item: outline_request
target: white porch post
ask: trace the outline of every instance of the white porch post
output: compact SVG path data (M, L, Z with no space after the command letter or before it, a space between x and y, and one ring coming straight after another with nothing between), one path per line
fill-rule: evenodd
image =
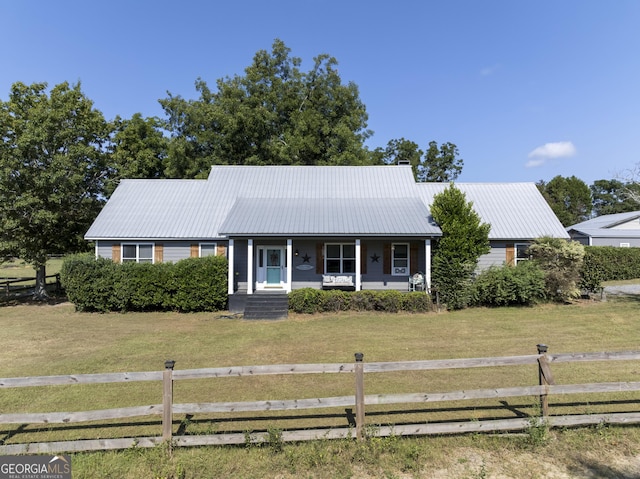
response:
M355 290L360 292L361 288L361 240L356 238L355 243L355 268L356 272L355 283Z
M292 243L292 239L288 238L286 245L286 262L287 266L286 277L286 282L285 289L288 294L292 291L292 278L293 262Z
M235 273L234 270L234 239L229 239L228 247L227 251L228 255L228 294L230 295L234 294L234 277Z
M247 294L253 294L253 290L254 282L253 278L254 264L254 254L253 239L248 239L247 254Z
M426 238L425 243L425 275L426 291L430 293L431 287L431 240Z

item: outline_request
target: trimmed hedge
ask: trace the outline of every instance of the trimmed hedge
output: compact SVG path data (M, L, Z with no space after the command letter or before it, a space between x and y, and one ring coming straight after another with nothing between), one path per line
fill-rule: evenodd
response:
M475 279L472 286L472 304L480 306L494 306L531 305L544 301L546 296L546 289L545 274L534 262L524 261L515 266L492 267L481 272Z
M227 259L216 256L186 259L175 263L129 263L117 264L110 260L85 254L72 256L65 259L60 274L62 283L68 298L79 311L94 311L98 312L117 311L149 311L176 310L181 312L216 311L227 309Z
M601 283L605 281L635 279L640 278L640 248L627 248L604 246L585 246L585 253L581 275L581 287L589 291L597 291L602 287Z
M289 309L294 312L312 314L316 313L346 311L351 310L359 311L406 312L427 312L434 311L430 296L422 292L403 293L395 290L375 291L367 290L363 291L349 292L338 290L317 290L310 287L292 291L289 295Z

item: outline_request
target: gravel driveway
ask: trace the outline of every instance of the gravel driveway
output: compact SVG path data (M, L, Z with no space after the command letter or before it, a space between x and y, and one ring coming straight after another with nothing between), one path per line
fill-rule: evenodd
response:
M640 284L631 284L627 285L605 286L604 289L605 293L611 295L617 295L622 294L631 295L640 294Z

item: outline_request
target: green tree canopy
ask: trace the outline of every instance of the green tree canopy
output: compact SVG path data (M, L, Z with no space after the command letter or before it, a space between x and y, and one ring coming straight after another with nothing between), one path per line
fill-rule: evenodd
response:
M324 54L315 57L313 68L307 72L300 71L300 58L290 56L290 50L281 40L275 40L271 53L263 50L256 53L251 65L245 69L245 75L217 80L217 89L213 92L202 78L197 80L196 89L200 95L199 100L187 100L171 94L160 102L168 116L167 127L172 137L169 149L167 175L171 177L205 177L212 164L284 165L352 165L365 164L371 161L363 143L372 133L366 129L368 118L364 104L360 100L357 86L353 83L343 84L337 69L337 59Z
M402 138L390 140L385 148L377 148L372 152L373 164L396 164L402 162L406 162L412 166L416 181L423 182L448 182L457 179L462 170L463 160L458 157L459 153L456 145L448 142L438 146L437 142L431 141L426 152L420 149L418 143Z
M417 180L424 182L447 182L456 180L462 171L464 161L460 158L458 149L455 144L448 142L444 143L439 147L436 141L430 141L429 147L425 153L423 161L418 169Z
M470 278L477 265L479 258L490 251L489 237L490 225L482 222L478 214L474 211L472 202L467 202L465 194L451 183L443 192L434 196L431 212L433 218L443 232L435 250L433 261L433 283L445 303L449 308L456 309L468 305L469 284Z
M111 159L110 164L112 170L107 187L107 194L112 193L121 178L147 178L151 179L164 177L165 161L167 156L168 140L163 134L161 120L153 117L144 119L140 113L136 113L130 120L124 120L117 116L112 125L113 133L109 150Z
M615 179L609 180L601 179L594 182L590 187L592 198L593 211L596 216L634 211L640 207L638 203L630 193L634 191L640 195L640 185L633 183L625 183Z
M592 204L591 191L587 185L581 180L574 176L568 177L563 177L559 175L547 183L541 180L536 185L562 224L566 227L586 220L591 216Z
M36 296L46 295L44 288L45 266L48 254L62 254L87 248L82 236L99 211L108 172L106 157L103 148L109 137L109 127L102 114L83 93L79 83L72 86L65 82L54 87L47 95L47 83L35 83L29 86L18 82L12 86L8 101L0 101L0 215L0 243L5 255L10 254L32 264L38 273Z

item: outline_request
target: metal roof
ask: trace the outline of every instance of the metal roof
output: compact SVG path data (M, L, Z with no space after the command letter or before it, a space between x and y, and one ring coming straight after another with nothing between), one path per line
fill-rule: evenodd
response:
M537 188L534 183L455 183L454 186L464 193L467 201L471 201L475 210L483 222L491 225L489 236L491 240L510 239L529 240L545 236L564 238L570 237ZM433 197L448 187L450 183L418 183L417 186L423 200L428 207L433 203Z
M584 236L595 238L636 238L640 237L640 229L619 229L597 228L569 228L568 231L572 233L577 233Z
M203 207L203 200L206 195L207 180L126 180L121 181L111 197L85 235L86 239L128 239L187 238L204 238L215 237L216 231L212 228L211 211Z
M300 234L327 235L351 234L372 235L440 235L440 230L429 221L428 208L435 194L445 190L447 183L416 183L410 166L225 166L213 166L207 180L123 180L85 235L85 239L212 239L235 235L253 234L286 235ZM492 224L490 239L531 239L545 235L564 237L568 235L533 183L455 183L472 202L483 221Z
M590 229L605 229L612 228L621 224L640 218L640 211L634 211L630 212L620 213L599 216L591 219L568 227L567 230L573 229L577 230Z
M260 199L248 198L239 198L234 205L220 229L222 234L242 236L285 236L327 235L410 236L441 235L440 228L428 222L429 212L419 198L331 198L327 199L311 198L298 199L292 202L289 198Z

